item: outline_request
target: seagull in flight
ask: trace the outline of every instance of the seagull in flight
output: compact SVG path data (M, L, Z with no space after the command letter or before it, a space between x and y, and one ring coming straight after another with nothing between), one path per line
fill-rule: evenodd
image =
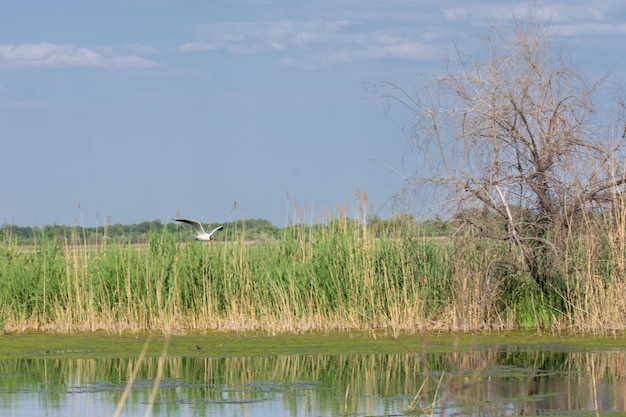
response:
M215 240L214 233L224 228L223 224L215 228L208 233L206 233L201 223L195 220L189 219L173 219L174 221L186 223L192 226L194 230L198 233L196 236L191 236L196 240L205 241Z

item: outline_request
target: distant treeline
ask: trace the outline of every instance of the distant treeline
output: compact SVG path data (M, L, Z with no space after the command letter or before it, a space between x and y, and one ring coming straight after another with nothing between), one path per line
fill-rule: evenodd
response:
M165 233L180 234L183 239L195 233L189 225L172 222L164 223L158 219L134 224L126 225L118 223L95 227L68 226L64 225L28 226L18 226L5 223L0 228L0 233L5 241L10 240L22 245L34 244L41 239L54 239L66 241L73 244L97 244L111 241L133 243L147 243L151 234L160 234ZM418 222L410 214L402 214L386 219L376 216L369 218L366 226L370 232L378 236L392 236L399 233L405 234L409 233L422 237L448 236L453 232L455 223L436 218ZM223 223L204 223L205 230L209 230L221 224L225 226L223 231L218 232L217 240L230 240L241 239L254 241L259 240L278 239L282 233L306 233L307 228L300 225L281 228L264 219L246 219ZM334 222L330 220L325 224L315 224L307 227L312 229L328 227ZM357 219L347 219L352 222L359 223Z

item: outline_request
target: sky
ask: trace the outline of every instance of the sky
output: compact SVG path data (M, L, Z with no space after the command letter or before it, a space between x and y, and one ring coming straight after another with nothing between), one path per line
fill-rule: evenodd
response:
M411 121L408 114L390 108L368 87L390 81L411 92L429 74L439 73L456 48L470 54L478 52L489 25L505 25L515 17L527 15L529 7L550 21L554 32L566 39L574 61L589 75L609 72L621 83L626 75L626 1L585 0L524 2L505 0L389 0L230 1L182 0L44 0L2 1L0 12L0 221L21 226L130 224L156 219L166 222L179 215L210 223L259 218L281 227L292 221L315 222L347 203L350 217L359 213L357 196L367 194L367 213L385 218L404 210L393 202L403 186L403 177L419 167L419 156L408 153L404 127Z

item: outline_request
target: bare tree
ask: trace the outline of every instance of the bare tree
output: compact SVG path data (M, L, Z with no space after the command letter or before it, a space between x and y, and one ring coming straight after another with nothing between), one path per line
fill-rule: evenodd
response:
M624 166L624 105L619 94L612 94L612 105L604 106L608 94L607 77L591 80L571 65L564 54L565 48L552 33L549 26L532 17L526 20L518 20L511 30L491 28L484 42L484 57L465 56L460 50L443 73L428 82L414 94L391 83L378 85L377 92L411 111L411 144L426 163L407 178L408 190L436 189L445 192L444 202L451 204L461 213L470 208L478 208L499 219L503 227L498 231L490 229L490 237L509 240L532 277L541 285L559 264L565 241L575 219L583 213L606 208L626 181Z

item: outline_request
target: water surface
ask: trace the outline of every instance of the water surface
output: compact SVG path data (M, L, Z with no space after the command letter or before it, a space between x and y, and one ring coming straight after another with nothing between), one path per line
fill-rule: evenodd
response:
M626 410L626 338L548 337L531 334L505 334L445 336L403 336L396 339L367 333L276 336L220 333L188 336L110 335L87 334L73 335L28 334L0 336L0 416L56 417L65 416L200 416L339 416L456 415L496 416L529 415L565 415L569 416L620 415Z

